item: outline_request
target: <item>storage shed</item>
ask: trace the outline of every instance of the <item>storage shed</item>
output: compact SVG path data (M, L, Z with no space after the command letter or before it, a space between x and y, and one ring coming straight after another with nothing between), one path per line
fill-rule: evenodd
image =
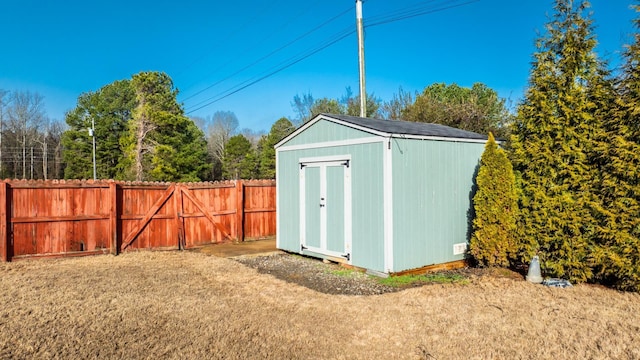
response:
M283 250L347 263L381 275L464 260L471 229L472 203L475 176L487 137L476 133L435 124L373 119L321 113L276 144L277 232L277 247Z

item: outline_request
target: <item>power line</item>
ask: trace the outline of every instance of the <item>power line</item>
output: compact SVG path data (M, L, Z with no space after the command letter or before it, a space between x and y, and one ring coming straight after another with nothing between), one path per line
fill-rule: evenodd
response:
M256 13L256 15L248 19L238 27L234 30L230 32L228 36L225 37L227 41L232 38L242 30L246 28L250 24L254 23L259 17L267 13L267 10L273 7L279 1L269 1L266 6ZM211 54L216 47L212 47L198 58L182 69L183 70L174 76L177 76L183 73L190 68Z
M266 71L274 74L279 72L304 59L318 52L340 40L354 32L350 28L346 28L334 35L322 44L315 48L298 54L287 59ZM261 75L259 75L235 85L234 86L215 95L190 106L189 108L194 108L210 100L244 85L245 84L252 81ZM284 66L280 70L280 66ZM279 69L276 71L273 69ZM298 60L301 56L302 58ZM340 39L335 40L336 38Z
M199 103L194 105L185 113L189 114L213 104L244 89L257 83L282 71L319 52L347 37L356 31L352 29L335 34L330 40L315 48L293 57L281 63L282 64L272 68L269 72L261 76L255 77L239 84L214 96L202 101Z
M298 41L310 34L324 25L334 20L337 16L333 18L290 42L282 46L266 55L250 64L218 81L195 93L181 100L186 101L206 91L232 77L241 73L245 70L259 63ZM263 38L257 43L262 43L286 27L295 20L301 16L312 7L304 6L302 11L285 23L276 31L271 33ZM223 69L228 65L236 61L251 50L253 49L253 46L249 46L240 53L236 57L230 58L223 64L219 66L208 75L212 75ZM196 84L193 83L186 87L187 89ZM320 0L315 3L321 2L323 0Z
M185 114L190 114L201 109L209 106L272 76L310 57L354 33L355 29L342 31L312 50L299 54L286 60L270 70L264 75L255 77L235 85L230 88L191 106ZM390 14L380 15L371 17L371 24L365 24L365 28L376 26L415 17L437 12L470 4L480 0L472 0L455 4L460 0L448 0L437 6L419 6L424 4L415 4L404 8ZM225 78L208 87L207 90L223 81L227 80L250 67L262 61L261 59L247 66L236 73ZM428 3L433 3L438 1L428 1Z
M352 8L347 8L347 9L334 16L308 31L281 46L258 59L242 68L199 91L182 100L186 101L237 75L269 58L279 52L285 49L308 36L339 18L349 12ZM214 73L230 63L235 60L230 60L221 67L218 68ZM247 48L243 54L247 52L251 48ZM240 58L239 56L234 59Z
M471 0L456 4L459 0L451 0L449 1L445 1L441 4L437 4L441 7L417 7L421 4L415 4L390 14L376 16L369 18L368 24L365 24L365 27L371 27L407 19L424 15L454 8L464 6L481 0ZM428 3L433 3L438 1L431 1Z

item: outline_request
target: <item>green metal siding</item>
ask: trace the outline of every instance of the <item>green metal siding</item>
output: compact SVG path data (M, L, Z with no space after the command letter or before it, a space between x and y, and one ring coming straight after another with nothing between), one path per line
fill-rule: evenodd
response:
M350 155L352 202L352 264L356 266L379 271L384 271L383 184L383 142L288 151L278 150L278 168L277 181L279 206L277 213L279 224L278 242L281 249L296 252L300 251L299 226L299 218L300 214L299 205L299 158L305 158L338 155ZM298 135L303 135L314 128L316 124ZM330 136L321 141L338 140ZM334 239L327 239L329 244L334 244ZM331 222L327 225L331 229ZM285 144L290 146L290 141ZM333 231L334 236L338 235Z
M322 119L297 135L281 146L308 144L332 141L338 141L375 136L369 133L351 128Z
M392 143L393 169L393 271L397 272L429 265L449 262L463 259L464 255L453 255L453 244L467 242L470 234L470 215L474 177L485 145L481 143L471 143L402 139L394 139Z

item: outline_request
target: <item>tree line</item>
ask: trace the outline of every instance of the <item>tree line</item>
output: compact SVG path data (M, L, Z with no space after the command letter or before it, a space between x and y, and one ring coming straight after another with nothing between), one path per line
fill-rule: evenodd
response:
M49 120L45 115L43 97L36 93L0 91L0 174L3 178L44 179L89 179L93 177L93 142L95 137L96 178L147 181L203 181L242 178L275 178L275 153L273 146L300 125L320 113L359 115L359 99L346 87L346 94L336 99L325 98L315 99L311 94L295 95L291 104L298 117L291 120L284 117L275 122L268 133L239 128L239 121L232 111L217 111L207 118L190 118L185 115L183 107L177 100L178 92L169 76L160 72L142 72L127 79L114 81L97 90L84 93L78 97L76 107L65 114L64 123ZM426 87L422 93L410 94L400 89L389 102L383 102L372 94L367 97L369 117L439 123L482 133L493 131L501 137L507 134L512 117L495 91L480 83L469 88L438 83Z
M401 120L419 122L436 123L485 134L492 132L501 138L508 136L514 116L507 108L506 104L507 100L498 96L496 91L481 83L476 83L469 87L463 87L456 84L435 83L428 86L420 93L411 93L399 88L397 93L393 94L391 100L383 101L376 97L374 93L368 94L366 102L367 117L391 120ZM360 103L359 96L353 96L351 89L347 87L344 95L339 98L324 98L314 99L311 93L295 95L291 104L297 116L297 123L304 123L320 113L340 114L354 116L360 116Z
M492 140L487 144L477 179L478 190L474 198L475 218L470 252L480 264L491 266L514 266L529 262L534 255L539 255L543 272L548 276L564 278L576 282L597 282L625 290L640 291L640 34L634 34L634 42L624 50L624 65L615 75L595 53L596 39L588 1L556 0L553 15L546 27L546 32L538 38L530 75L530 84L512 125L510 141L499 150Z
M9 91L0 89L0 178L21 178L52 179L61 178L64 165L62 159L62 150L60 139L65 127L59 122L48 118L44 110L44 101L41 95L27 91Z

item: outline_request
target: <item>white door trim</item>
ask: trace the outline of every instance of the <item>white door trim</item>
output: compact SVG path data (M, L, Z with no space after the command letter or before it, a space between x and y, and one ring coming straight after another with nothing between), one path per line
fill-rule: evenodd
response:
M299 199L300 207L300 240L301 244L300 253L307 251L319 254L340 258L346 257L347 263L352 264L352 256L351 252L352 246L352 212L351 197L352 193L351 186L351 155L340 155L338 156L330 156L306 158L299 159L300 173L299 181L300 187ZM326 168L332 166L340 166L344 167L343 179L344 193L344 247L345 253L341 253L333 251L327 249L327 221L326 206L322 206L320 213L320 248L309 246L306 241L306 193L305 189L306 183L305 173L307 168L319 168L320 172L320 206L327 196L327 191Z
M393 186L392 182L393 178L393 166L392 162L393 156L393 143L392 138L388 138L386 145L383 150L383 179L384 227L384 266L385 272L389 273L393 272L393 191Z

